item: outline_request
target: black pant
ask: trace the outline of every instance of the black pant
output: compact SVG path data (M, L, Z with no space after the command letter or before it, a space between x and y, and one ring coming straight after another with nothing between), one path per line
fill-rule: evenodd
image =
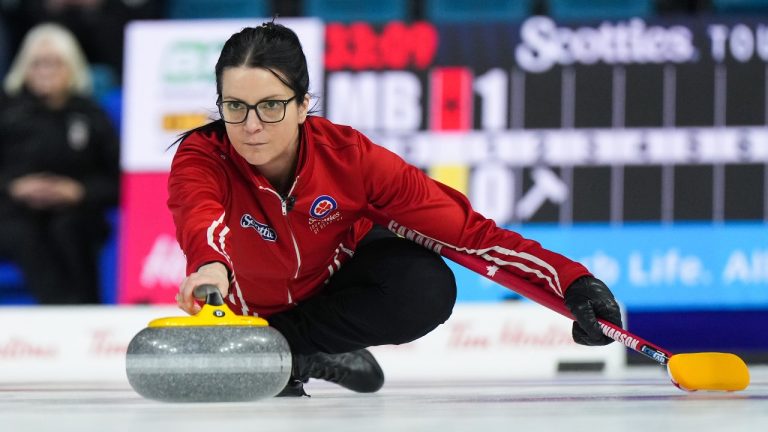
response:
M376 227L358 246L354 256L331 279L323 291L292 309L269 317L268 322L286 337L294 354L309 354L317 352L340 353L376 345L408 343L425 335L449 318L456 300L456 288L455 279L451 271L438 255L408 240L396 237L382 228Z
M98 258L100 246L106 238L108 229L101 211L92 211L82 208L61 209L53 211L38 211L11 206L0 206L0 259L11 259L21 268L27 288L39 304L78 304L99 302Z

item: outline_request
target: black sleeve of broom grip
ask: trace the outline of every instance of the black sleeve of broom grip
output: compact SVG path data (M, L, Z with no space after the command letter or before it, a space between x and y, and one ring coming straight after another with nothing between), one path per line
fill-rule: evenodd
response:
M573 323L572 334L573 339L577 344L592 346L606 345L614 341L602 333L597 319L602 318L622 328L621 312L617 302L609 288L600 280L592 276L585 276L576 280L567 288L564 298L565 304L577 320Z

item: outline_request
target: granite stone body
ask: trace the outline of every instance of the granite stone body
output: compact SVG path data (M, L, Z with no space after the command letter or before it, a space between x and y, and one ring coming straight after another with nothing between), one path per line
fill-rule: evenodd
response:
M126 369L128 380L135 391L146 398L171 402L226 402L255 400L275 396L284 388L290 376L292 361L288 343L278 331L268 326L192 326L188 327L149 327L144 329L133 338L127 350Z

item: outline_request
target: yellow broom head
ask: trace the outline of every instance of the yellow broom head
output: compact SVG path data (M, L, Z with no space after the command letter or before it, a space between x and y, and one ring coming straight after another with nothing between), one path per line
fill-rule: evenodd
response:
M701 353L677 354L671 357L667 366L668 373L674 384L680 388L687 391L707 390L714 391L735 391L744 390L749 384L750 380L749 371L745 363L740 357L729 353L705 352Z

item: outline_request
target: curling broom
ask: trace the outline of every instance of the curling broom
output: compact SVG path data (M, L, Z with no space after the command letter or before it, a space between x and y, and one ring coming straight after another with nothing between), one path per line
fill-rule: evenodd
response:
M713 391L735 391L744 390L749 384L750 378L748 369L742 358L730 353L707 352L680 354L673 354L603 319L599 319L600 326L605 335L665 366L672 381L679 388L686 391L708 390ZM443 256L516 292L570 319L574 319L562 299L553 292L539 288L532 283L506 270L502 267L493 272L488 269L502 263L495 257L464 254L400 225L377 212L371 210L371 215L375 221L396 233L423 245L427 243L440 246L431 248Z

